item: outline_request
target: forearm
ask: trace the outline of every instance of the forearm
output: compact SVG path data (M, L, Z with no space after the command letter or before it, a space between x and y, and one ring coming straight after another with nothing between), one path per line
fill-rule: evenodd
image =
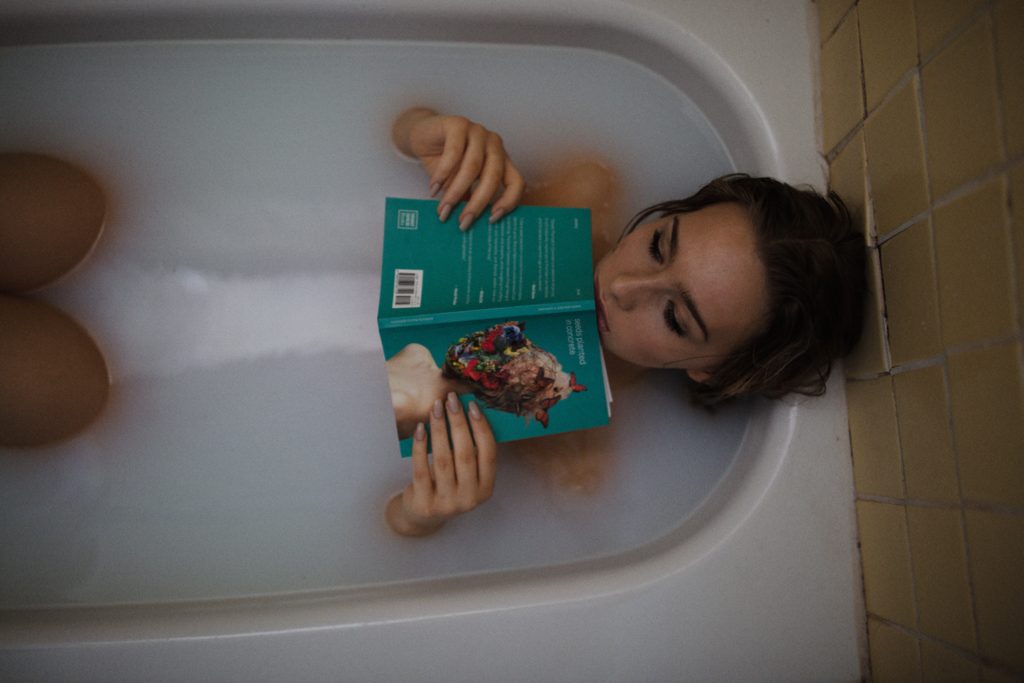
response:
M432 454L428 459L428 431L423 423L417 424L414 432L411 458L412 480L402 492L388 500L385 512L387 522L394 532L407 536L425 536L437 531L448 520L471 510L488 499L493 492L496 464L496 446L490 426L475 402L471 402L468 411L464 411L456 395L453 391L444 401L436 400L429 416Z

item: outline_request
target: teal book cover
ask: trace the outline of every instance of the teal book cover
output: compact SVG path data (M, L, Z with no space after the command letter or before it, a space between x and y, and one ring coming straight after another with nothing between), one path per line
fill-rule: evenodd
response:
M455 390L464 404L475 398L501 442L606 425L610 416L610 397L600 347L595 311L589 210L584 209L522 206L493 224L481 216L466 233L437 219L437 200L387 198L378 322L403 457L411 453L412 432L417 421L425 422L433 400Z

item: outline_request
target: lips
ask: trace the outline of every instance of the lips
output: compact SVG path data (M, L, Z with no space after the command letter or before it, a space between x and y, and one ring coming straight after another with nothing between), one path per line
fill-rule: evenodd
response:
M594 283L594 289L595 309L598 326L600 332L606 332L610 330L608 325L606 311L601 297L601 293L599 283L595 274Z

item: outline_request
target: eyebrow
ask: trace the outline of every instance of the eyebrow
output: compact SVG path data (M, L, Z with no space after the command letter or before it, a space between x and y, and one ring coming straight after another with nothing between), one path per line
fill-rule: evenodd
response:
M684 304L700 328L703 334L706 343L709 337L707 328L690 294L685 290L681 290L681 297ZM674 260L677 252L679 224L679 214L672 216L672 222L668 253L668 263L671 264Z

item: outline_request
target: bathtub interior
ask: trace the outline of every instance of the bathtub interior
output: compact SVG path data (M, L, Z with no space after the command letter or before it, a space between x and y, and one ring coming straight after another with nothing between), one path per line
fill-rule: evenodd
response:
M408 463L398 458L375 322L383 196L424 196L425 179L418 167L396 157L386 141L390 119L407 105L426 103L495 124L527 173L552 162L551 150L596 151L620 169L626 195L636 207L692 192L706 179L735 169L735 152L693 99L661 74L607 51L570 47L328 40L152 41L0 47L0 92L13 93L0 124L0 149L50 153L88 167L106 187L112 208L104 237L89 262L62 282L35 295L68 310L92 332L108 356L114 382L112 401L98 423L73 441L30 452L0 450L0 546L13 550L0 556L0 607L160 602L304 591L558 565L626 552L663 537L690 520L743 459L758 458L757 434L773 410L746 403L712 415L691 406L677 376L656 372L615 391L614 426L595 437L611 453L605 464L608 485L589 495L554 486L510 446L502 456L498 494L485 506L426 542L396 538L382 522L382 502L406 481Z

